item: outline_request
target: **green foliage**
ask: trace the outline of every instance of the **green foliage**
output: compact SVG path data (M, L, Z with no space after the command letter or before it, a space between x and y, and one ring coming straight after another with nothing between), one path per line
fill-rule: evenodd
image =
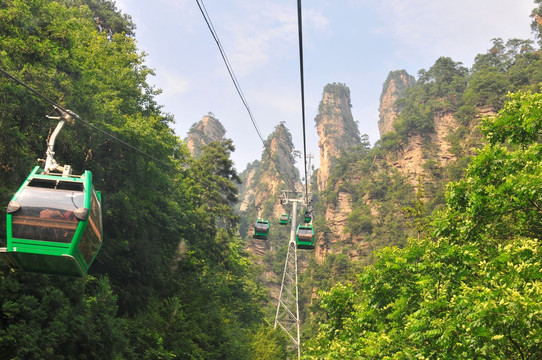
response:
M4 358L16 359L61 357L68 358L111 358L126 344L121 334L122 320L116 317L117 308L116 297L110 287L107 279L99 279L90 276L84 281L28 274L18 274L9 276L2 270L0 286L1 291L0 300L2 316L0 331L0 347Z
M136 27L129 15L120 13L117 9L115 3L107 0L62 0L59 2L72 7L87 5L91 11L97 28L100 32L105 32L109 38L110 37L115 34L124 34L130 36L134 36L135 27Z
M464 96L464 107L472 108L483 106L489 106L496 110L502 107L506 93L512 91L531 89L533 84L538 84L542 79L542 73L540 69L540 55L533 51L531 40L510 39L505 44L501 38L493 39L493 47L485 54L480 54L476 56L468 86Z
M405 214L405 218L410 220L409 227L415 229L418 235L418 240L425 232L429 224L427 220L429 216L426 204L425 195L425 189L420 177L418 178L416 194L416 198L412 205L412 206L405 207L402 209Z
M489 142L493 145L506 142L515 145L528 146L533 143L540 142L542 133L542 97L540 94L524 93L516 93L508 95L508 100L504 107L500 112L498 118L486 118L482 125L482 130ZM522 115L518 116L518 112Z
M396 71L392 71L389 73L387 78L383 85L383 91L380 97L380 101L382 101L382 97L388 90L390 84L393 80L395 87L395 95L399 98L403 97L407 89L415 85L416 81L415 78L407 73L406 70L398 70Z
M446 57L440 57L428 71L421 69L418 73L419 77L415 87L407 90L405 97L398 100L398 104L402 109L401 113L394 124L395 131L404 139L411 133L426 133L434 131L434 119L437 114L456 111L462 105L462 94L467 84L468 69Z
M75 279L13 272L0 264L0 357L14 359L80 358L85 359L119 359L222 358L251 359L256 351L253 340L263 323L262 304L266 294L256 282L253 267L237 234L238 220L231 207L237 200L238 175L229 156L234 149L230 139L210 144L197 160L191 159L185 146L169 126L174 119L162 113L154 98L159 92L146 83L152 71L145 66L143 57L136 48L131 20L116 10L114 2L102 0L62 1L34 0L30 1L0 0L0 66L51 99L73 110L87 121L161 160L168 168L79 123L63 129L55 147L57 161L73 165L74 173L91 170L96 188L102 191L104 223L104 244L86 279ZM43 157L46 135L55 124L45 119L45 114L53 114L53 109L23 88L2 76L0 83L0 201L6 204L31 169L36 158ZM268 350L271 358L282 358L281 341L275 337ZM5 207L0 208L0 247L5 245Z
M344 231L354 239L367 241L371 250L386 244L404 245L409 232L404 223L404 215L401 209L406 206L410 206L414 199L412 188L396 170L387 166L381 157L382 149L378 147L369 150L368 142L352 149L339 158L328 181L328 188L321 193L324 207L337 206L339 192L346 192L352 201L352 209L348 216ZM374 212L379 214L378 219L373 216Z
M542 320L542 292L540 266L542 212L540 206L542 199L542 186L540 168L542 150L539 135L542 126L537 119L540 94L521 93L512 95L497 116L485 120L482 129L488 142L472 161L463 179L448 186L447 207L435 214L427 237L413 240L403 249L385 248L376 255L376 261L359 274L359 283L352 287L340 285L322 294L322 308L328 318L320 327L318 335L308 343L304 358L337 358L396 359L425 358L468 359L479 358L534 359L539 357L541 334L537 329ZM415 207L409 213L421 213Z
M287 359L288 353L285 344L290 340L285 338L285 333L280 329L270 330L270 327L261 327L253 336L252 340L253 352L251 360L284 359Z

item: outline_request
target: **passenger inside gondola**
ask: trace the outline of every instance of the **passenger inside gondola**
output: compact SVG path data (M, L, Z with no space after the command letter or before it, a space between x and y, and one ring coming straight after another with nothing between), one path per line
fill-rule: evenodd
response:
M68 210L63 213L61 211L54 209L45 209L41 211L40 212L40 218L45 219L56 219L73 220L74 216L74 212L70 210Z
M69 243L72 239L78 224L78 220L74 215L74 211L83 206L83 193L79 191L51 189L29 186L18 196L17 201L19 209L13 213L13 238Z

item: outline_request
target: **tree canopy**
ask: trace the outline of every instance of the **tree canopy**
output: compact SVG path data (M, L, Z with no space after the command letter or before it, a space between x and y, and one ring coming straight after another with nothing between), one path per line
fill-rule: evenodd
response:
M377 253L375 263L365 268L352 285L337 284L330 291L322 292L322 308L328 318L320 327L317 337L309 343L305 357L330 359L349 358L385 359L436 358L470 359L478 358L534 359L540 356L542 300L542 277L540 273L540 235L542 223L542 187L540 166L542 150L540 139L542 108L542 93L527 93L510 94L499 115L485 119L481 127L487 143L473 159L464 177L448 186L446 208L434 214L428 235L420 239L412 239L404 249L389 247Z
M0 264L0 357L14 359L108 359L119 358L142 359L229 359L278 358L285 357L281 337L263 328L262 304L265 300L265 291L255 280L255 273L238 233L238 220L231 208L237 200L238 177L229 155L235 150L230 139L208 145L198 160L190 158L185 144L171 129L173 118L162 111L154 97L160 92L146 81L153 74L135 45L135 25L108 0L57 1L41 0L1 0L0 5L0 67L24 82L44 96L73 111L92 125L160 160L156 161L81 123L64 127L57 140L55 157L60 163L72 165L75 174L92 170L95 187L103 193L104 244L87 277L83 279L15 272ZM55 112L50 104L2 75L0 84L0 202L6 204L44 152L47 134L57 125L44 117ZM0 207L0 246L5 246L5 207ZM265 335L266 349L258 346Z

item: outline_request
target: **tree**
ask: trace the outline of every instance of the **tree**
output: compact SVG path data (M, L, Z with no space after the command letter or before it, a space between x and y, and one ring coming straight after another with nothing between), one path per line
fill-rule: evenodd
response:
M339 301L344 295L342 284L325 294L323 304L327 308L338 303L339 311L328 312L329 320L320 326L318 336L307 345L306 358L446 358L463 359L482 358L537 359L540 353L541 332L537 330L542 322L542 282L539 255L542 248L538 238L542 228L542 175L539 164L542 159L541 124L542 94L519 93L510 95L499 115L484 120L482 127L487 143L473 159L463 179L448 186L446 208L434 214L427 238L413 239L404 249L386 248L376 254L376 261L359 275L359 289L349 296L350 301Z
M237 219L230 207L236 202L238 178L230 158L233 145L228 141L210 145L202 159L191 159L185 146L170 127L172 117L163 113L154 98L159 92L146 82L151 74L135 44L131 20L118 12L112 1L3 0L0 6L0 66L45 96L74 111L89 123L115 136L120 142L80 123L64 128L56 143L56 157L59 162L71 164L75 173L92 170L94 186L103 193L104 243L88 277L81 279L13 272L0 264L0 355L12 359L67 358L103 359L210 358L250 359L254 349L251 341L261 325L264 293L252 276L252 265L237 234ZM54 110L44 101L3 76L0 81L0 200L6 204L30 170L35 159L44 155L46 133L54 126L44 118ZM0 242L5 242L5 207L0 207ZM154 155L154 160L132 148Z
M535 4L537 4L537 7L533 9L531 13L531 18L532 16L533 20L531 24L531 29L534 34L539 38L539 44L541 44L542 46L542 1L540 0L534 0Z
M412 132L426 133L434 131L434 118L437 113L456 111L462 104L462 94L467 84L468 69L463 66L461 62L455 62L451 59L446 57L440 57L429 70L420 70L418 74L418 80L415 86L407 90L404 98L400 99L396 105L403 109L398 119L394 124L395 131L404 139Z

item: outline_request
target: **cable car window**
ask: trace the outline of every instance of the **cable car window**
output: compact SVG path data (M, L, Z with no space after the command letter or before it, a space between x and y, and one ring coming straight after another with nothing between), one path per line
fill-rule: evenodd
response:
M72 239L78 224L78 219L74 216L73 211L84 206L84 202L83 185L79 182L77 186L81 191L71 190L55 189L48 187L27 186L18 196L15 200L22 207L12 215L12 226L13 238L33 240L51 241L69 243ZM51 183L56 183L56 181L43 182L45 186Z
M94 189L92 189L91 208L91 219L93 219L93 231L96 232L100 242L102 241L102 231L103 233L102 224L102 217L101 204Z
M44 188L50 188L52 189L56 187L57 181L47 179L42 179L34 178L36 179L32 179L28 185L28 186L32 186Z
M312 237L313 233L313 230L309 228L300 228L298 231L298 236L305 237Z
M59 181L56 187L56 189L63 190L68 190L83 191L83 184L79 182L63 181Z
M102 240L102 232L101 205L94 190L92 192L90 216L89 217L89 221L87 228L79 245L78 248L88 265L99 250Z
M269 228L269 224L265 223L257 223L256 226L257 229L260 230L267 230Z

